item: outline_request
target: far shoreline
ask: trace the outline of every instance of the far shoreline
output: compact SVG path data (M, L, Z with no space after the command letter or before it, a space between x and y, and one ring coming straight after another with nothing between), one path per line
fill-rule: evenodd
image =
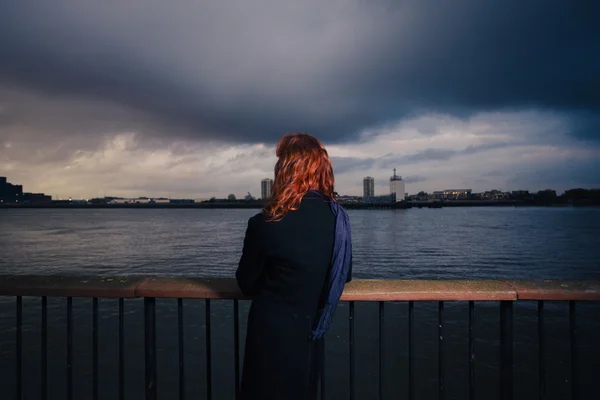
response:
M67 203L54 204L50 203L30 204L0 204L0 209L40 209L44 208L59 209L261 209L265 207L265 202L253 201L233 201L231 202L174 203L143 203L93 204ZM587 207L600 206L600 203L591 202L587 203L552 203L530 202L511 200L449 200L429 202L425 201L410 201L394 203L341 203L345 209L394 209L464 207Z

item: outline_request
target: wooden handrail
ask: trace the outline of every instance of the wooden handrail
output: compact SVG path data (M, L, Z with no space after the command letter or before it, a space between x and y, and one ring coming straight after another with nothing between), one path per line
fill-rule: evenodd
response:
M600 301L600 281L577 281L555 280L536 281L526 280L355 280L347 284L342 297L342 301L445 301L478 300L482 301L517 300L555 300ZM146 297L167 298L248 299L240 292L235 279L221 278L211 279L199 278L139 276L75 276L53 275L0 275L0 296L94 297L107 298L135 298Z

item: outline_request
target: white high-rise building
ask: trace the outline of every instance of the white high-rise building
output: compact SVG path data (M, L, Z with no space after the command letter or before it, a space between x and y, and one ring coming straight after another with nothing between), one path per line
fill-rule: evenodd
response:
M363 179L363 197L366 198L374 197L374 178L369 176L368 176L364 178Z
M268 199L271 195L274 179L266 178L261 181L261 197L264 201L264 199Z
M396 201L403 201L405 198L405 182L401 176L396 176L396 170L394 167L394 173L392 177L390 177L390 194L395 194Z

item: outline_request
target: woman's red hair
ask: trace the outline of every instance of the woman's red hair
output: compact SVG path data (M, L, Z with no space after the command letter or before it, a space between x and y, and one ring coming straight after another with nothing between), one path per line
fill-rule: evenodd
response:
M275 178L269 203L264 210L268 221L279 221L291 210L297 210L303 197L308 191L313 190L320 192L325 198L331 201L335 201L334 194L334 178L332 166L327 152L319 140L305 133L294 133L284 135L279 142L275 153L279 159L275 167Z

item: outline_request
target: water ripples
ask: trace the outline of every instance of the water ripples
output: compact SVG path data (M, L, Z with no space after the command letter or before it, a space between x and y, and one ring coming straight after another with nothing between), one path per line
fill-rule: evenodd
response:
M354 272L357 278L418 279L479 278L526 279L577 278L600 278L600 208L499 208L463 208L395 210L349 210L353 230ZM3 210L0 214L0 269L2 273L25 274L149 274L208 277L230 277L234 273L240 254L247 221L258 210L150 210L104 209L92 210L25 209L21 210Z

